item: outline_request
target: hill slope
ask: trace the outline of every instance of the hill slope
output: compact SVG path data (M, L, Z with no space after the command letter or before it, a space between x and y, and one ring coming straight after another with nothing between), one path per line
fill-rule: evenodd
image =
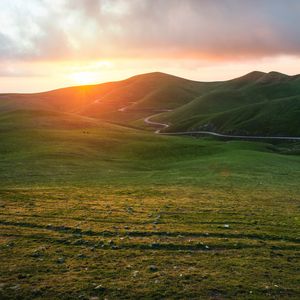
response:
M140 109L159 109L173 107L173 108L186 103L188 99L192 99L198 96L209 87L215 86L215 83L205 83L197 82L158 72L134 76L125 80L94 85L79 86L64 88L46 92L21 94L16 93L0 94L0 111L7 111L19 109L50 109L65 112L71 112L101 115L107 112L114 112L123 107L134 103ZM183 95L177 97L177 106L173 96L179 92ZM165 103L169 101L169 106Z
M299 124L300 116L300 76L289 76L272 72L267 74L258 72L249 74L240 78L223 83L210 92L196 98L187 104L176 109L171 112L159 115L156 119L171 124L167 131L204 130L208 130L226 133L235 133L253 135L277 135L300 136L300 128Z
M264 143L232 141L226 143L209 139L195 139L157 135L123 127L75 114L41 110L17 110L0 113L0 182L1 278L0 299L100 299L106 297L110 299L173 299L175 294L178 299L243 299L249 295L248 299L299 299L299 220L300 188L299 183L300 157L290 152L296 145L272 145ZM282 155L282 148L286 148L290 155Z
M30 94L0 94L0 112L23 109L38 110L50 110L58 112L72 113L95 118L123 125L145 128L144 119L156 113L160 115L152 119L170 124L167 130L171 132L193 130L211 130L223 133L230 133L256 135L300 135L299 116L300 75L290 76L276 72L265 73L255 71L238 78L226 81L216 82L197 82L158 72L138 75L122 81L94 85L66 88L42 93Z

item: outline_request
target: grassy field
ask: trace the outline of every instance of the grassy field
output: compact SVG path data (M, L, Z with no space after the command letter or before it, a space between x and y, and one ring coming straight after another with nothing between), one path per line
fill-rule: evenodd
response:
M299 279L300 221L299 215L300 195L300 167L299 144L272 144L160 136L69 114L40 111L18 111L0 114L0 196L1 260L0 299L296 299L300 297Z

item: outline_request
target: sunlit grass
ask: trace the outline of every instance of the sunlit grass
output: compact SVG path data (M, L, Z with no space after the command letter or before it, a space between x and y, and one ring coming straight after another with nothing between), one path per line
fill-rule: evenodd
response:
M0 119L1 128L0 219L1 299L89 299L93 297L113 299L159 299L163 298L196 299L202 298L215 299L297 299L300 291L298 286L299 226L299 169L298 143L275 145L269 144L160 136L68 114L23 111L2 115Z
M242 188L225 189L210 189L197 187L175 188L162 187L156 188L128 186L120 189L111 186L95 189L84 188L66 189L62 188L14 189L1 190L2 210L1 230L2 234L2 272L3 294L28 296L35 295L47 300L59 294L66 298L78 297L105 296L112 299L143 297L176 297L180 298L213 297L217 295L228 298L245 297L271 298L276 297L292 299L299 293L297 282L297 257L299 249L297 214L298 195L291 191L285 193L260 190L254 191Z

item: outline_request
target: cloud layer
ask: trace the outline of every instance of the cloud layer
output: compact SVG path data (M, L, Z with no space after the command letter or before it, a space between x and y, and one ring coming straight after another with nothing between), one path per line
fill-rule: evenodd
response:
M255 58L288 55L300 56L300 1L295 0L137 0L4 0L0 2L0 60L4 61L19 60L56 60L122 58L198 58L210 60L232 60L244 58Z

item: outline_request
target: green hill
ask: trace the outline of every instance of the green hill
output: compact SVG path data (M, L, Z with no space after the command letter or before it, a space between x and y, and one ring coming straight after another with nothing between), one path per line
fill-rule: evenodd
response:
M152 120L169 124L167 131L171 132L193 130L211 130L223 133L274 135L300 135L299 114L300 75L290 76L276 72L265 73L255 71L241 77L227 81L215 82L197 82L158 72L138 75L122 81L93 85L65 88L47 92L32 94L0 94L0 112L7 112L15 110L50 110L63 113L76 113L76 114L123 125L137 127L145 129L144 119L157 113L158 115Z
M177 170L185 166L185 162L192 161L196 158L202 157L221 152L222 146L217 143L209 143L210 151L207 150L205 141L201 146L197 141L160 136L138 130L127 128L97 120L89 117L84 117L69 113L61 113L50 111L18 110L0 114L0 163L1 167L0 178L1 184L6 185L18 182L22 185L26 183L37 182L49 184L53 183L58 184L65 182L72 184L89 182L94 183L116 182L120 183L129 181L133 175L135 180L142 174L161 172L172 169L176 171L172 175L176 177ZM182 165L177 163L179 158L183 160Z
M281 159L280 155L271 153L277 148L270 148L269 144L238 142L225 143L206 139L202 140L155 135L144 131L132 129L108 123L92 118L69 113L61 113L50 111L18 110L0 114L0 137L1 183L5 185L12 183L39 182L60 184L64 182L75 183L89 182L94 183L117 182L119 183L139 180L150 183L153 179L156 183L159 177L161 182L177 180L179 174L184 174L180 182L210 182L214 185L220 175L218 170L212 172L211 166L219 161L226 169L230 168L235 179L239 181L249 177L249 170L255 174L253 181L258 181L257 167L253 165L253 159L265 157L266 161L272 162L279 161L273 167L276 168L289 158ZM195 176L201 168L201 177ZM249 151L253 153L251 157L246 156ZM195 163L199 164L199 168L195 168ZM290 157L291 161L297 158ZM266 105L265 110L270 109ZM235 160L239 161L237 166Z
M19 109L31 109L35 110L40 109L52 110L62 112L70 112L98 118L123 124L145 117L149 115L149 111L176 108L188 102L201 94L211 87L216 85L213 83L201 83L158 72L134 76L126 80L95 85L81 86L64 88L47 92L30 94L0 94L0 111L9 111ZM118 110L124 107L128 107L127 114L124 114Z
M289 76L282 74L273 72L266 74L258 72L254 72L240 78L223 83L215 88L214 90L196 98L187 104L176 109L171 112L162 114L152 119L169 123L168 131L203 130L217 131L223 133L229 133L253 135L277 135L300 136L300 128L299 124L300 114L300 76Z

